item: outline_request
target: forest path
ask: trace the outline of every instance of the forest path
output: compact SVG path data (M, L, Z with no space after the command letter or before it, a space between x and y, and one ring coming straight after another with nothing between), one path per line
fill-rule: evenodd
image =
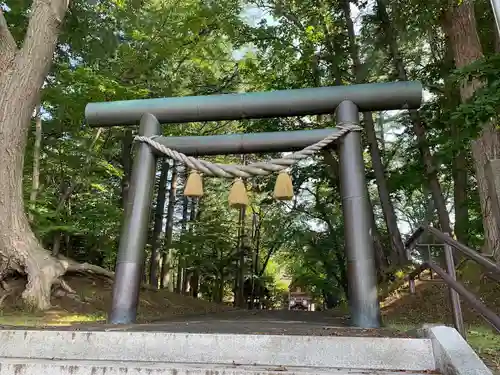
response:
M99 324L80 324L64 327L46 327L43 329L83 330L102 331L131 331L205 333L239 334L302 335L327 336L353 336L376 337L409 337L407 333L389 328L371 329L362 329L348 326L348 316L342 313L334 311L314 312L279 310L235 310L204 314L174 316L166 320L140 324L121 325Z

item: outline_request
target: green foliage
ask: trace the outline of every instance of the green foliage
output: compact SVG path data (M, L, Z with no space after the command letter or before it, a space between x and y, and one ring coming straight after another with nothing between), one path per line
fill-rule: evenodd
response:
M30 202L34 148L34 121L25 156L25 186L26 206L32 216L32 226L44 245L51 249L60 240L62 254L112 268L116 255L123 212L123 182L129 174L124 168L128 150L122 150L124 128L94 129L84 124L84 107L89 102L158 97L283 89L354 83L354 78L343 1L307 0L280 1L194 0L98 1L74 0L67 15L52 66L41 97L43 129L40 163L40 184L35 202ZM197 270L201 275L202 294L211 298L222 289L225 294L230 294L240 258L244 259L243 276L262 279L278 297L284 293L282 278L287 274L310 286L313 295L346 297L346 273L341 202L337 184L338 177L326 172L319 157L292 169L297 196L293 202L275 203L271 197L274 179L257 177L248 182L252 204L247 210L244 225L243 246L239 246L238 213L227 206L228 181L216 180L205 181L206 196L197 204L197 215L183 231L180 186L174 218L173 248L178 262L182 258L189 270ZM420 111L445 195L451 208L453 192L453 159L458 150L468 150L468 142L477 136L482 123L496 119L500 101L500 55L494 55L492 16L486 0L479 1L476 8L480 36L485 45L486 57L456 73L448 55L440 17L446 3L399 0L388 2L389 17L397 33L401 57L411 79L421 80L431 95ZM391 196L404 234L408 234L428 217L429 193L423 166L407 112L376 113L377 134ZM378 6L358 1L347 4L358 9L356 30L364 80L371 82L395 80L389 40L382 27L383 20ZM164 135L205 135L332 127L329 116L311 116L301 119L279 119L164 126ZM391 246L375 184L372 164L366 147L366 176L378 231L388 253ZM482 239L481 211L469 156L469 201L471 245L480 246ZM8 10L5 15L15 39L20 43L27 24L29 1L7 1ZM484 82L483 87L465 104L459 104L458 87L464 79ZM242 162L237 157L214 157L209 160L223 163ZM266 157L250 155L245 157L246 162L262 160ZM251 21L249 14L257 10L264 16ZM458 137L451 137L451 124L460 129ZM430 221L436 220L431 210Z
M452 119L463 123L465 129L470 129L469 134L470 139L474 139L477 135L480 129L479 124L491 121L497 122L500 105L500 80L497 73L500 69L500 54L495 55L488 56L469 65L461 70L456 72L451 78L457 82L468 81L476 81L483 82L483 86L477 91L470 101L459 106L452 113Z

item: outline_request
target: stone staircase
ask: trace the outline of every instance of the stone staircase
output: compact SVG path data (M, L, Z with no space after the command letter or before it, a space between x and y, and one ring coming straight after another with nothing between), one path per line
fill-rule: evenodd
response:
M349 374L379 374L387 375L399 373L420 374L439 373L445 375L488 375L492 374L454 328L437 326L422 328L420 338L311 336L197 333L146 331L128 331L111 328L103 331L39 330L0 330L0 375L187 375L236 375Z

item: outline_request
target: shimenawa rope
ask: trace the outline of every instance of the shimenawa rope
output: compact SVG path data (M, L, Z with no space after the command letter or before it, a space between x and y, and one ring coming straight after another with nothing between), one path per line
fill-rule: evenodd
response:
M169 148L154 140L155 136L151 137L141 136L136 136L135 141L143 142L148 144L156 150L165 155L184 164L189 168L200 172L208 176L217 177L232 178L236 177L245 178L253 176L263 176L284 170L301 160L308 158L351 131L359 131L362 129L357 123L343 122L336 125L337 131L324 138L324 139L289 155L283 158L269 160L266 162L258 162L245 165L230 165L213 163L188 156L173 149Z

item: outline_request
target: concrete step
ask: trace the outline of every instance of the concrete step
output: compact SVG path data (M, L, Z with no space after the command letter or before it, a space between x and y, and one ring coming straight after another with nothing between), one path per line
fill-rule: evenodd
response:
M68 360L152 362L154 363L172 363L244 365L312 367L427 371L435 369L431 340L426 339L363 337L308 336L233 334L209 334L169 332L111 331L74 331L14 330L0 332L0 358L28 358Z
M377 374L386 375L402 371L418 374L440 372L444 375L492 375L455 329L447 327L429 327L424 329L422 338L347 337L331 336L305 336L201 333L138 331L0 330L0 375L140 375L164 374L179 375L228 375L291 374Z
M386 370L378 370L329 368L293 367L249 366L225 365L210 365L175 363L130 362L124 361L94 361L22 359L1 359L0 375L285 375L330 375L400 375L401 372ZM425 375L433 372L420 372L404 371L409 375Z

